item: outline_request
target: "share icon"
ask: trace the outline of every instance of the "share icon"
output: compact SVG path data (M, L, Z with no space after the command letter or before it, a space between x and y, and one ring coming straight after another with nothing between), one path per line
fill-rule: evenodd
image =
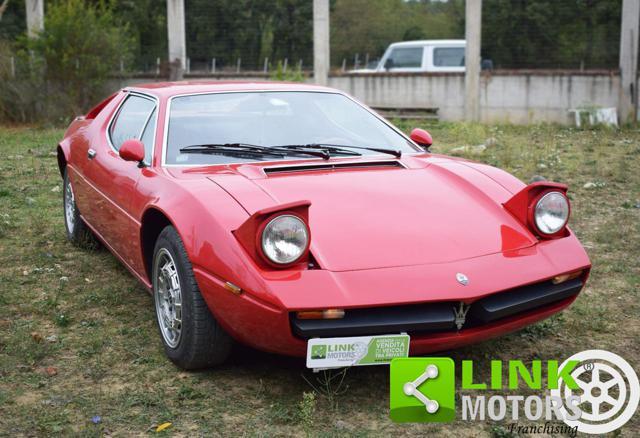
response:
M430 399L417 389L422 383L429 379L435 379L438 375L438 366L431 364L426 367L425 371L412 382L408 382L403 385L403 392L408 396L412 396L418 399L421 403L425 405L426 411L431 414L436 413L439 408L438 402Z

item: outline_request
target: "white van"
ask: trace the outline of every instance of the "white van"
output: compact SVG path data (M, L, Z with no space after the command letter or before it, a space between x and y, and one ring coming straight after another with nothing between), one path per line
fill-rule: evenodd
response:
M465 40L418 40L393 43L388 47L376 68L353 70L349 73L399 72L465 72Z

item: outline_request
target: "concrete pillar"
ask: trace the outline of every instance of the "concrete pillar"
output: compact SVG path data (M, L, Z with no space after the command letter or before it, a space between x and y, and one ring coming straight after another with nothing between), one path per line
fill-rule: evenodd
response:
M317 85L327 85L330 62L329 24L329 0L313 0L313 28L314 50L314 80Z
M466 0L465 13L465 37L466 41L465 58L465 65L466 69L465 78L465 119L469 121L480 121L480 109L479 105L480 97L480 66L481 30L482 8L482 0Z
M32 38L36 37L38 33L44 29L44 0L25 0L26 11L27 31L29 37Z
M636 121L638 108L638 92L637 88L638 82L637 78L638 72L638 51L640 16L640 0L623 0L622 7L622 16L619 59L621 76L620 104L620 120L622 123Z
M186 63L186 47L185 24L185 15L184 0L167 0L168 51L170 71L170 80L182 80Z

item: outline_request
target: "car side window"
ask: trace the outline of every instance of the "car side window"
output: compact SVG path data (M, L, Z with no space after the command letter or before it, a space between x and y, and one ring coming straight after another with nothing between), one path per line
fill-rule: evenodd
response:
M155 104L153 100L136 95L130 95L121 106L115 120L113 121L109 131L111 142L117 151L125 141L131 139L140 139L142 131L149 118L151 111L155 108Z
M450 47L448 48L435 48L433 62L434 66L441 67L465 67L465 48L461 47Z
M414 48L394 48L388 57L387 64L389 64L389 68L418 68L422 67L423 53L423 47L416 47Z
M156 108L154 108L150 117L149 118L142 135L141 140L145 147L145 157L144 162L150 165L153 152L154 141L155 137L156 126L157 112Z

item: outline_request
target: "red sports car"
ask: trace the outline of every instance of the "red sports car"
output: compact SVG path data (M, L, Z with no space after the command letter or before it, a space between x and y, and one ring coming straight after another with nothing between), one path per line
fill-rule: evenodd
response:
M64 215L68 239L78 244L97 237L153 295L159 329L167 356L179 366L190 370L220 363L227 357L233 340L267 351L304 357L309 339L408 333L412 355L458 347L510 332L557 313L575 300L589 275L590 261L574 233L567 226L570 210L565 185L547 182L526 184L503 171L487 165L430 153L431 136L416 128L408 137L374 112L338 90L310 85L275 83L182 82L149 84L122 89L73 122L56 150L63 183Z

